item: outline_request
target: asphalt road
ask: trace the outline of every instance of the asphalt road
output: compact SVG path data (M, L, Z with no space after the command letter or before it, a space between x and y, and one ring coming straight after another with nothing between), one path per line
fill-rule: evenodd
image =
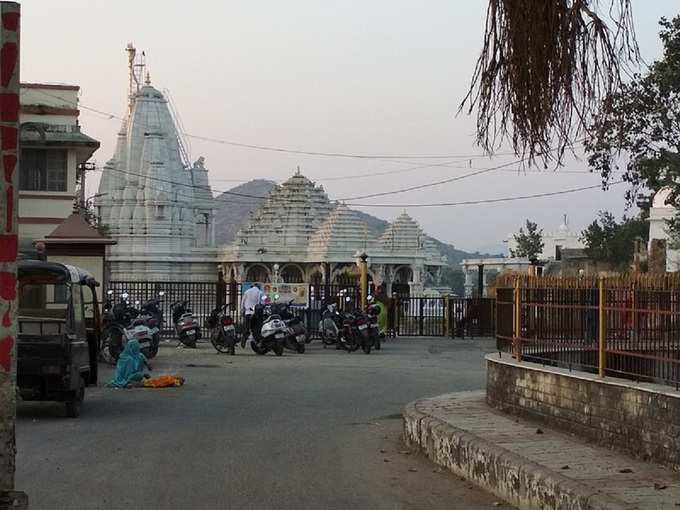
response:
M158 509L459 509L498 508L497 499L440 470L419 455L406 452L400 441L402 407L409 401L446 392L484 387L483 353L493 347L489 340L401 339L387 343L382 350L369 355L325 349L315 341L303 356L287 352L283 357L257 356L248 349L233 357L218 354L205 343L197 350L162 349L154 363L154 374L170 373L184 376L187 382L182 388L120 390L103 387L89 389L80 419L65 419L62 406L51 404L21 404L17 421L17 488L28 492L31 510ZM111 370L105 370L102 380L109 381Z

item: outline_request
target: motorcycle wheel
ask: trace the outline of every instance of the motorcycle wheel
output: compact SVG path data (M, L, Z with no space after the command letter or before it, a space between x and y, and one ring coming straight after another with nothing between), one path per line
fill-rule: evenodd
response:
M254 340L250 342L251 348L255 353L259 355L263 355L267 353L267 348L259 348L257 344Z
M161 337L157 336L152 339L151 350L150 352L151 356L149 357L153 358L158 354L160 342L160 338Z
M181 334L183 335L180 335L179 340L182 344L189 348L195 348L196 346L196 338L197 334L193 339L191 339L185 334Z
M282 356L284 351L284 343L281 341L277 341L274 343L273 350L277 357L278 356Z
M362 349L365 354L370 354L371 352L372 343L369 338L364 340L366 341L362 342Z
M322 343L326 346L335 344L336 343L334 339L330 337L324 332L322 330L321 337Z
M108 348L108 359L110 364L115 365L124 347L123 342L122 336L118 330L111 330L106 337L104 342L105 344L104 349Z
M305 353L306 348L306 344L301 342L302 343L298 343L297 351L300 355L301 354Z
M375 343L374 346L375 350L380 350L381 348L381 340L379 336L378 335L375 339Z
M228 353L232 354L233 349L234 350L235 339L232 334L228 336L222 332L210 335L210 339L211 343L216 350L220 353Z

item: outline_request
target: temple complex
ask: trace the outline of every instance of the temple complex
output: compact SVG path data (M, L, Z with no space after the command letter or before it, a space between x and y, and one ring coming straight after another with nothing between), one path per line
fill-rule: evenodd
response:
M113 156L104 167L95 204L101 224L107 226L109 235L118 242L109 248L108 259L109 278L113 280L168 281L214 281L216 273L214 243L214 203L203 158L190 165L167 100L161 92L152 86L142 56L137 56L134 48L129 46L130 87L128 108L118 135L116 148Z
M370 238L366 224L357 212L340 203L332 203L322 188L298 172L289 179L272 190L263 205L239 231L234 242L221 250L219 256L224 274L238 281L277 283L357 284L359 276L357 261L362 252L368 255L369 279L377 286L382 286L387 293L421 294L426 286L435 286L439 283L441 268L447 264L433 244L414 220L404 212L393 222L379 239Z

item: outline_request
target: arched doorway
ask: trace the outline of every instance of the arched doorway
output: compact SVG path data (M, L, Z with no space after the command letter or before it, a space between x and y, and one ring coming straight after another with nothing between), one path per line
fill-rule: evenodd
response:
M410 294L410 287L409 282L412 281L413 273L409 266L401 266L396 270L394 280L392 284L392 292L393 296L402 297L408 297Z
M310 279L309 283L316 286L324 284L323 283L323 275L319 269L313 271L310 275Z
M304 282L304 279L302 271L299 266L292 264L284 266L281 270L280 277L284 283L300 283Z
M246 281L250 282L254 282L269 283L270 281L269 273L268 269L264 266L260 264L256 264L249 267L246 273Z

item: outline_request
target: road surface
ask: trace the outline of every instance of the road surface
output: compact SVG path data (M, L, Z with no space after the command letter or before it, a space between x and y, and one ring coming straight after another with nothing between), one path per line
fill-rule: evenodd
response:
M237 348L237 356L218 355L208 343L193 351L163 347L154 362L154 374L171 373L186 377L184 388L118 390L102 386L89 389L80 419L66 419L59 404L22 404L17 412L17 489L28 492L31 510L216 509L457 509L498 508L497 499L437 468L422 456L408 453L400 442L401 410L408 401L447 392L478 389L484 386L483 354L492 349L491 341L432 338L402 338L388 342L381 351L368 355L325 349L315 341L304 355L286 352L283 357L261 356ZM102 379L109 380L112 372L105 369Z

